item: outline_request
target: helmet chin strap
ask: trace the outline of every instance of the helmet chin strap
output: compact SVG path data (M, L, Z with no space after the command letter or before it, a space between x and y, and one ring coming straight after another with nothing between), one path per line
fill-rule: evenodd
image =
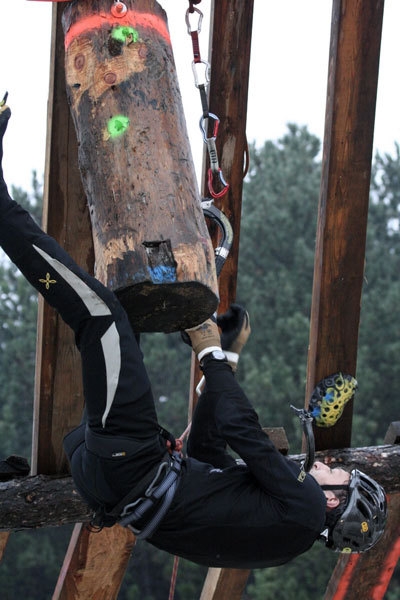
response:
M304 409L299 409L291 405L291 408L299 418L302 425L303 431L306 441L307 448L306 449L306 456L303 465L304 471L309 472L314 463L315 455L315 442L312 424L314 419L310 413Z
M324 490L348 490L349 488L349 484L326 484L324 485L320 485L320 487Z

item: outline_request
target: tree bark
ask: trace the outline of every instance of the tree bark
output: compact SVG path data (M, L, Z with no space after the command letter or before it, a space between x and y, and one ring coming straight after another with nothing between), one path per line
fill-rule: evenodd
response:
M16 479L8 482L0 483L1 502L0 507L0 531L6 531L35 528L49 526L57 526L69 523L88 521L92 514L90 510L80 498L70 477L57 478L39 475L39 476ZM347 469L358 468L378 481L385 489L388 494L400 494L400 480L398 476L400 469L400 448L397 444L384 446L348 449L317 453L317 459L323 461L333 467L340 466ZM299 463L304 459L304 455L293 455L292 459Z
M79 142L79 164L91 215L96 263L96 277L116 292L127 311L135 331L174 331L193 326L205 320L215 311L218 303L218 293L213 248L202 211L188 138L165 12L155 0L131 0L124 2L128 9L125 15L118 15L109 0L93 0L93 2L70 2L62 15L65 35L65 63L67 92Z

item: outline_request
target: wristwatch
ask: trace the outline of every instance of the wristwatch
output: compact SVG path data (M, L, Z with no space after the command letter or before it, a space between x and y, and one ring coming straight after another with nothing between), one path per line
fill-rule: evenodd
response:
M227 361L225 353L221 350L214 350L203 357L201 361L201 367L202 367L210 360L223 361Z

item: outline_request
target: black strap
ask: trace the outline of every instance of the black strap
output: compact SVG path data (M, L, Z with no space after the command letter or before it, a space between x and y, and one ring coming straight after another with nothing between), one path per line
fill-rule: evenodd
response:
M153 467L146 476L146 477L140 480L130 491L111 511L107 512L107 516L118 518L121 514L126 506L142 497L151 484L157 476L158 473L160 473L170 465L170 456L167 451L162 461Z
M152 535L169 509L175 494L181 469L182 459L178 452L174 452L171 458L172 463L165 477L156 488L152 490L150 495L125 506L121 514L121 518L119 521L120 526L132 528L137 538L146 539ZM151 518L140 531L135 528L135 523L143 519L146 515L162 498L162 501L158 508Z

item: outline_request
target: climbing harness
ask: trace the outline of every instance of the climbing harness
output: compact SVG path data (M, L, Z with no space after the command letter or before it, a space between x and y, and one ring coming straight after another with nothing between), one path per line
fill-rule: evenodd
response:
M189 0L189 8L187 9L185 18L188 32L192 41L193 55L192 68L194 76L194 82L200 93L200 97L203 113L200 119L199 124L208 152L210 161L210 166L208 172L208 188L211 196L216 199L224 196L229 189L229 185L226 181L219 165L218 155L216 147L216 141L220 119L214 114L209 112L207 93L207 88L210 81L210 77L211 67L209 62L201 58L199 38L203 17L203 13L193 5L199 3L193 0ZM195 13L198 17L197 25L194 29L190 22L190 16ZM218 180L221 188L217 193L214 188L214 180ZM207 135L208 128L212 126L212 132L211 137ZM200 80L200 65L203 69L203 76Z
M182 459L179 452L174 451L170 457L169 466L166 467L166 474L160 483L156 483L165 467L166 463L161 463L159 470L142 498L130 503L126 504L120 514L119 524L132 530L136 537L140 539L145 539L151 536L158 526L168 510L172 502L178 483L182 463ZM137 529L136 523L143 519L150 510L154 508L162 498L162 501L154 514L141 530Z
M336 424L343 412L345 406L353 397L357 388L357 382L355 378L347 374L338 373L324 378L316 386L311 396L308 409L299 409L291 405L291 408L299 418L302 425L306 443L306 457L304 461L303 467L306 472L310 470L314 462L315 452L315 442L313 428L313 420L318 427L330 427Z

